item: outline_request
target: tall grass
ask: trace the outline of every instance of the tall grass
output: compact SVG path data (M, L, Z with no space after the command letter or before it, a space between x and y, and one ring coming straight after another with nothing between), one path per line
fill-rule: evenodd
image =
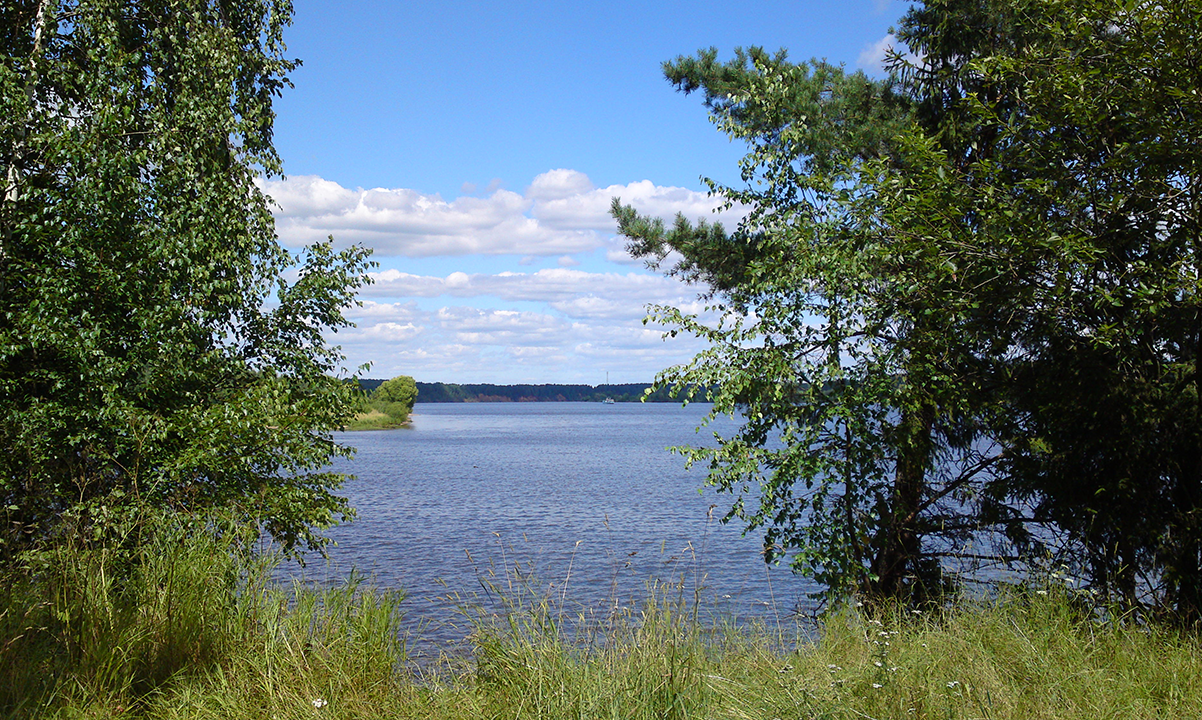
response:
M393 688L405 649L397 634L400 593L378 591L356 577L336 588L284 587L271 581L272 560L247 556L209 534L163 530L132 557L106 549L56 548L40 556L36 566L10 572L0 591L0 716L19 718L143 715L170 717L273 717L281 706L313 708L312 700Z
M1001 593L998 598L928 612L848 607L827 614L816 641L763 628L713 627L700 622L695 596L681 585L653 584L640 608L618 608L600 617L570 606L563 594L504 593L501 604L462 610L470 620L469 653L414 671L397 630L401 597L355 577L336 589L272 582L269 565L241 556L209 537L164 534L146 548L131 573L118 557L103 550L59 550L51 562L11 576L0 591L0 716L22 718L128 717L159 718L821 718L854 720L896 718L1202 718L1202 648L1196 633L1096 610L1059 586Z
M996 598L925 613L896 608L872 611L847 606L826 616L818 640L782 638L767 629L701 628L679 594L652 596L639 614L618 617L601 638L580 634L581 641L565 645L562 629L549 622L548 607L533 607L478 631L478 668L470 696L481 717L544 718L590 717L655 718L822 718L856 720L894 718L1202 718L1202 651L1197 634L1097 612L1067 591L1053 587L1037 591L1009 591ZM799 639L791 652L779 649Z

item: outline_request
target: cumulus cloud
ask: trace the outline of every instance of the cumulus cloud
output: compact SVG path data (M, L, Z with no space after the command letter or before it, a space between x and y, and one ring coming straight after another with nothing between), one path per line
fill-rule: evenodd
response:
M458 342L469 345L500 345L545 346L564 336L570 327L569 321L542 313L507 310L485 310L467 307L446 307L437 312L437 320L445 331L452 333Z
M605 253L605 257L608 262L623 265L642 265L646 262L642 259L634 257L623 247L619 248L608 248Z
M449 201L439 196L402 188L349 189L317 176L302 176L260 181L260 187L278 205L276 230L285 246L297 247L333 236L340 245L359 243L373 248L378 257L395 256L417 257L512 254L524 256L564 256L605 247L616 228L607 211L614 196L648 214L671 219L679 211L692 218L711 217L719 201L703 192L676 187L658 186L647 180L597 189L583 172L557 168L537 176L523 194L502 189L495 180L480 198L466 194ZM734 210L723 218L735 223L742 214Z
M531 184L526 193L526 197L536 200L553 200L569 198L576 195L587 193L595 189L586 174L574 170L566 169L555 169L538 175Z
M566 268L545 268L532 273L502 272L495 274L471 274L456 272L443 278L410 274L394 269L373 273L374 283L361 291L363 295L373 297L406 297L433 298L445 296L460 298L490 297L509 302L533 302L548 303L568 316L642 317L646 304L689 305L698 291L670 277L638 273L596 273Z
M375 283L360 289L361 305L351 305L345 313L356 325L329 338L343 347L350 367L372 362L371 378L410 374L424 381L471 382L602 382L607 371L615 382L647 382L662 368L687 360L704 346L701 340L683 335L665 342L663 328L643 322L648 305L669 305L709 318L694 289L673 278L640 270L641 261L624 252L608 209L614 196L644 212L671 221L677 213L734 224L743 216L739 209L714 217L720 201L703 192L640 181L597 188L586 174L570 169L553 169L534 178L521 192L505 190L496 179L483 188L465 182L460 196L451 200L405 188L348 188L314 175L261 182L261 188L276 201L277 232L286 245L295 247L333 235L340 245L360 243L373 248L385 266L372 274ZM399 258L431 258L414 262Z
M612 199L617 196L623 203L635 206L640 212L670 220L679 212L691 219L714 219L714 210L722 201L703 192L678 187L654 185L649 179L624 185L612 185L602 188L586 188L581 184L576 185L577 192L557 197L543 197L531 207L531 215L546 227L563 230L575 228L613 233L615 227L609 211ZM719 217L728 222L736 222L742 216L742 212L732 212Z
M631 318L615 322L603 317L564 318L548 312L503 310L453 306L421 311L411 303L379 303L368 301L352 315L360 326L338 335L338 340L356 360L365 352L371 352L369 377L388 377L407 373L423 381L471 382L582 382L593 384L602 382L606 371L612 372L614 381L649 382L657 370L681 361L701 349L700 341L683 335L665 342L662 331Z
M370 326L360 331L360 336L363 340L374 341L397 342L412 339L424 329L411 323L382 322Z

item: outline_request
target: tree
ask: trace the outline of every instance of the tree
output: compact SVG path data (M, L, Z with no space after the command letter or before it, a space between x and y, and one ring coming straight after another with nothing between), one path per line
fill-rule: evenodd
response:
M407 419L412 410L418 394L418 390L414 379L409 376L397 376L381 384L372 394L371 399L374 404L381 406L383 411L398 420L403 421Z
M1029 509L1027 520L1044 531L1026 550L1048 549L1096 589L1132 604L1149 603L1196 620L1202 610L1202 537L1197 520L1202 510L1202 443L1196 358L1199 339L1198 254L1199 103L1195 89L1200 78L1192 50L1202 26L1196 2L1116 3L1093 0L1060 0L1056 2L929 2L908 17L902 35L916 53L945 60L913 74L931 109L957 119L961 143L989 151L962 164L962 195L972 195L973 230L991 243L978 243L981 252L1008 258L1011 269L988 284L996 313L1010 320L994 329L1000 350L989 358L1006 407L995 419L993 433L1005 451L996 492ZM988 47L946 56L947 42L983 25L970 19L973 11L1011 19ZM971 83L976 92L953 92Z
M322 336L348 324L341 312L366 278L366 251L317 244L297 259L277 244L269 204L254 180L281 171L272 142L273 101L296 64L285 57L282 33L292 10L287 0L18 0L0 5L1 154L5 172L0 218L0 440L7 451L0 460L1 552L6 558L46 540L136 537L136 518L147 508L191 514L219 511L242 526L261 527L289 548L322 544L314 529L348 516L347 501L333 494L342 477L325 469L331 456L348 454L329 433L354 411L354 392L336 377L344 358ZM287 284L283 273L300 263L299 279Z
M657 320L708 339L712 346L687 365L666 371L659 381L679 386L716 387L714 413L743 412L742 430L711 448L688 449L688 459L709 464L711 485L740 495L726 519L741 518L752 528L764 528L767 560L789 555L794 566L823 582L835 597L854 592L890 596L935 590L942 584L940 559L978 532L976 516L966 510L996 459L976 443L991 405L983 402L973 319L982 314L978 299L968 289L974 277L957 270L962 234L957 215L944 210L959 205L942 150L913 131L917 104L891 81L877 81L817 62L800 66L753 48L720 65L713 50L666 65L666 73L682 91L705 88L707 106L721 129L752 146L741 164L747 188L710 187L750 212L730 236L720 225L692 224L680 217L671 231L614 200L613 212L633 251L657 265L673 250L682 258L668 272L708 284L716 325L666 307L657 310ZM921 202L894 209L883 205L884 194L901 176L922 187ZM898 234L896 226L918 218L927 226ZM758 499L758 507L748 507L743 496Z
M747 421L740 435L689 456L710 463L712 483L726 490L760 491L758 510L737 501L730 515L767 528L770 556L794 551L794 564L826 581L837 594L852 588L888 595L920 582L942 554L1033 560L1053 551L1099 589L1160 604L1191 618L1202 608L1202 424L1199 420L1198 191L1199 76L1192 50L1202 26L1196 2L1118 3L1091 0L931 0L911 8L897 34L921 60L894 59L891 80L875 83L814 63L809 70L754 50L720 66L712 50L665 66L681 90L703 89L718 126L752 146L742 165L748 188L710 187L750 211L735 232L679 219L671 231L615 202L614 211L634 253L659 261L675 250L682 259L668 270L707 285L721 321L713 326L665 307L659 319L712 340L713 348L661 380L720 385L715 411L742 410ZM985 541L998 541L998 552L977 551Z
M1202 206L1202 104L1197 89L1202 79L1194 48L1202 32L1202 9L1195 2L1113 3L1096 0L1021 3L1025 23L1042 31L1039 53L1004 53L982 58L973 67L989 82L1012 89L1010 103L974 97L965 106L999 137L995 165L1008 170L987 178L996 195L1020 198L1011 234L1029 247L1042 235L1058 237L1074 250L1049 260L1014 286L1029 301L1011 304L1018 326L1005 379L1012 398L1007 434L1013 457L1007 469L1012 492L1034 508L1034 518L1052 524L1066 536L1061 557L1098 589L1133 603L1148 602L1193 621L1202 616L1202 432L1198 359L1202 333L1199 210Z

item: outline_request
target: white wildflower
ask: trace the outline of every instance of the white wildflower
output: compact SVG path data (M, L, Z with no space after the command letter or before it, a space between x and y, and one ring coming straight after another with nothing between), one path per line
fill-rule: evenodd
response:
M312 700L313 706L318 709L325 707L329 703L325 699L321 698L316 698Z

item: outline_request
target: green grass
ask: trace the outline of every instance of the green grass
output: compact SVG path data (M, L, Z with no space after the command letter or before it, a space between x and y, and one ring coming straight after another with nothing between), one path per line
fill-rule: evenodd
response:
M408 418L402 420L373 408L367 411L358 413L346 424L344 429L349 431L370 430L381 430L401 428L409 425Z
M602 618L564 614L561 597L514 596L500 613L468 607L470 655L415 666L398 634L400 594L378 590L358 577L335 589L272 583L269 564L241 561L211 538L159 538L140 555L136 572L118 573L123 558L100 550L58 550L44 556L41 565L10 573L0 592L0 718L556 718L939 718L1202 718L1202 654L1197 634L1083 610L1063 589L1003 593L1003 597L927 614L846 609L827 615L815 644L761 629L703 628L688 593L676 586L653 586L643 607Z

